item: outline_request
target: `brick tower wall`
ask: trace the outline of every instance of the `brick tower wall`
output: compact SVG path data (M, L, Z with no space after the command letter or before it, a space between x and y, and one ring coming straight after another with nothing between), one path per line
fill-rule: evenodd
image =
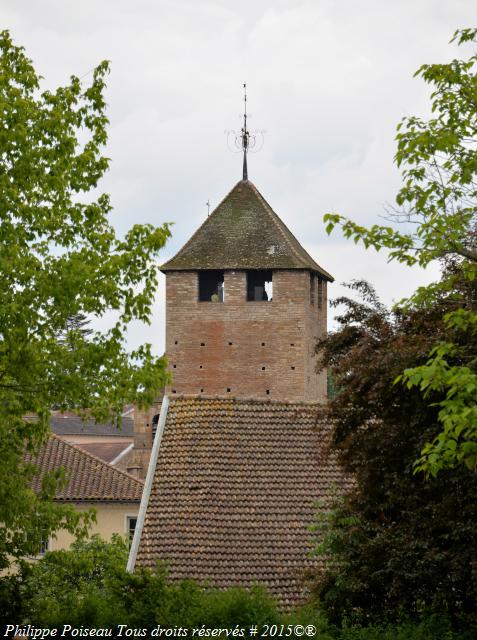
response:
M172 393L264 398L299 401L325 400L326 394L326 373L315 374L314 347L317 339L326 329L326 286L322 280L323 297L320 308L318 297L318 277L310 279L310 271L278 270L273 272L273 300L269 302L247 302L246 297L246 271L226 271L224 278L224 302L198 302L198 272L168 272L166 280L166 352L173 381L168 390ZM309 288L312 283L315 290L313 296Z
M315 348L318 338L326 334L327 330L327 282L313 274L310 278L310 302L306 314L306 335L309 337L305 346L307 352L305 355L305 373L306 379L305 386L307 398L311 398L321 400L326 398L327 394L327 376L325 371L317 375L315 370L317 360L315 352Z
M146 476L153 444L152 429L152 425L153 417L160 412L163 394L161 395L148 410L139 409L138 407L134 407L134 445L132 451L123 458L116 466L121 469L141 479L145 479Z

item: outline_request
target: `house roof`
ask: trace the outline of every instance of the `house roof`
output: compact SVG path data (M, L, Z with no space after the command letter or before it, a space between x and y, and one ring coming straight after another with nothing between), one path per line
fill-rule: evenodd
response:
M132 449L134 443L128 443L123 440L119 442L93 442L77 443L76 446L109 464L113 463L118 457L125 454Z
M119 428L112 423L98 424L93 419L84 421L77 415L70 413L66 413L54 412L50 418L50 427L53 432L58 435L91 435L100 436L125 437L132 438L134 433L134 420L130 417L123 417Z
M315 272L331 282L334 278L315 262L272 209L252 182L246 180L238 182L230 192L176 255L160 268L165 272L174 270L281 269L306 269Z
M316 501L329 502L334 493L334 484L340 491L351 486L327 446L331 429L320 420L320 405L251 400L184 397L171 397L136 559L137 565L153 567L158 559L167 562L172 579L192 578L222 588L234 585L265 584L273 595L285 604L296 604L304 596L301 581L304 571L317 561L308 556L313 544L309 527L317 510Z
M109 465L102 460L78 447L52 434L36 456L26 452L25 457L26 462L36 464L38 472L33 479L31 486L36 491L40 491L44 474L64 467L67 478L67 485L56 494L56 499L64 501L77 501L100 502L107 501L126 502L140 502L143 488L143 483L129 474Z

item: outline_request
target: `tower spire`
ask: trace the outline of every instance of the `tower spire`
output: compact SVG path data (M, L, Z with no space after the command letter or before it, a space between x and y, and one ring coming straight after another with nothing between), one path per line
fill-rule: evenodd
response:
M243 170L242 181L248 181L248 176L247 157L250 152L258 152L263 145L263 137L264 131L255 131L251 133L248 129L248 118L251 117L247 112L247 84L243 83L244 96L243 125L240 130L226 130L227 140L227 144L230 150L236 153L242 152L243 156ZM261 144L256 144L259 137Z
M249 139L250 135L247 126L247 100L246 83L243 84L244 92L244 122L243 126L241 130L241 137L243 153L243 179L244 181L248 180L247 155L249 144Z

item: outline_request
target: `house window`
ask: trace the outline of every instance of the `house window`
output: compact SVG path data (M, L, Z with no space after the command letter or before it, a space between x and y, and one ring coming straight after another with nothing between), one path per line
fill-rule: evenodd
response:
M268 270L254 270L247 272L247 301L272 301L273 292L272 271Z
M131 546L132 542L134 535L135 530L137 523L137 516L127 516L127 520L126 525L127 529L126 533L128 538L129 544Z
M207 270L199 272L199 302L224 302L224 271Z
M34 558L45 555L46 552L50 550L50 538L46 533L42 533L40 540L36 539L32 545L31 554L29 557ZM24 536L26 541L30 538L25 532Z
M49 537L45 535L45 536L42 537L38 553L40 555L44 555L48 550L49 552L50 542Z

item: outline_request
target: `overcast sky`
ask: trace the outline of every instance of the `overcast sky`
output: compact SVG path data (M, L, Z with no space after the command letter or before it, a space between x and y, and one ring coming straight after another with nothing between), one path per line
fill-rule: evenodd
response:
M387 304L408 294L418 285L438 277L436 268L425 273L386 263L386 256L357 247L336 233L327 238L322 221L323 214L334 210L364 224L379 222L387 202L392 204L401 180L393 164L395 126L404 115L427 115L429 107L429 89L412 74L424 62L445 62L456 56L457 48L447 44L456 28L477 26L476 0L310 0L171 1L161 0L0 0L2 28L9 28L17 44L23 44L48 87L67 82L70 74L85 76L102 58L112 61L107 93L110 120L108 154L113 161L102 188L112 195L113 222L121 235L134 223L174 221L173 236L163 254L164 262L182 246L207 215L207 199L214 208L241 177L241 157L228 150L224 130L241 129L242 83L247 81L250 130L266 130L262 151L249 157L249 177L317 262L334 275L337 283L330 287L331 298L343 291L338 283L364 277L371 281ZM131 347L148 340L160 354L164 347L164 292L161 284L151 327L134 326L129 334Z

